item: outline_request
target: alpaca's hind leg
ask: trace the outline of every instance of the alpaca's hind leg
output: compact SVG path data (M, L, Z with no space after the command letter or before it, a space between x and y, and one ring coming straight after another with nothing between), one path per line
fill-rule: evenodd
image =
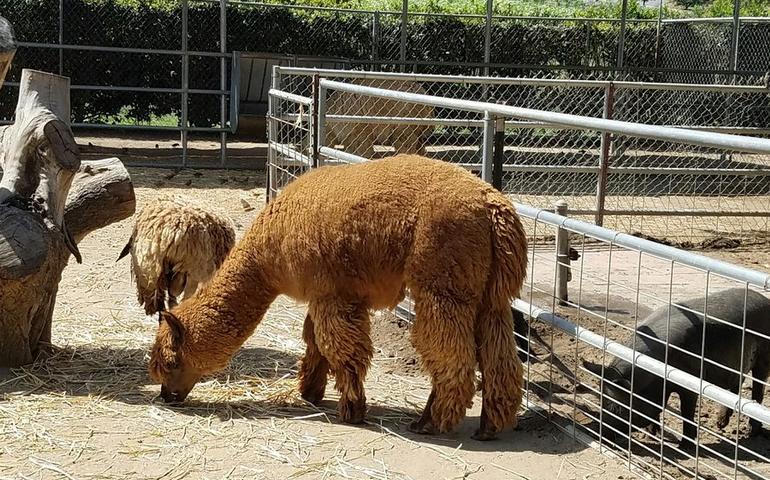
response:
M417 433L432 434L449 431L459 423L472 403L472 398L476 391L475 378L475 345L472 328L474 312L472 308L455 299L430 296L416 293L416 317L412 332L412 341L422 360L422 364L431 377L433 388L421 418L409 426L410 431Z
M298 374L299 380L299 388L302 398L306 400L312 404L316 405L323 399L328 378L329 366L328 362L321 353L315 339L314 323L308 313L305 320L303 330L303 338L306 344L306 351L301 363L301 366Z
M482 408L479 428L472 437L477 440L490 440L495 438L497 433L509 426L515 427L519 408L522 400L523 368L517 352L514 334L514 324L511 310L506 301L497 307L485 303L477 319L476 341L478 346L478 361L482 376Z
M321 355L326 358L335 377L335 387L340 393L338 408L340 417L347 423L363 423L366 411L366 400L363 382L373 355L373 350L370 335L370 322L368 310L365 304L346 302L338 297L324 300L311 302L308 310L314 325L315 340Z

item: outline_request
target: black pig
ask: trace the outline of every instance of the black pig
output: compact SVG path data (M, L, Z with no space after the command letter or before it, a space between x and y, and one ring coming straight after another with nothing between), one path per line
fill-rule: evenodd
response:
M652 427L652 431L659 431L651 419L657 420L671 393L678 393L681 403L681 416L693 422L698 394L667 381L665 395L663 379L638 367L634 369L633 388L631 384L632 364L616 358L604 370L603 395L604 423L622 432L628 432L628 406L631 405L633 425L639 428ZM746 309L746 328L770 336L770 300L760 293L740 288L732 288L708 296L705 346L706 358L737 371L741 368L742 330L730 325L743 326L745 301ZM703 313L706 302L705 296L677 303L687 308L671 305L669 336L670 344L677 348L668 347L668 364L699 378L701 365L700 355L703 336ZM665 341L670 307L665 306L652 313L638 325L635 335L625 342L626 347L634 348L634 336L637 351L663 362L666 354ZM752 399L762 403L765 387L759 380L766 381L770 373L770 340L746 331L743 361L743 372L752 374L755 379L752 386ZM740 387L740 376L704 360L704 380L738 394ZM696 424L684 422L681 448L692 449L697 432ZM725 428L732 414L732 409L722 407L718 416L718 427ZM585 368L597 375L602 376L602 365L583 361ZM763 424L750 418L751 435L760 434ZM618 434L606 428L610 440L618 441ZM621 388L635 392L633 403L628 402L630 395ZM694 354L685 353L678 348Z

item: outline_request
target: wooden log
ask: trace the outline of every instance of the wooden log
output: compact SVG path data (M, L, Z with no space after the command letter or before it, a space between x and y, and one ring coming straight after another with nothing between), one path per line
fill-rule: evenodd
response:
M52 317L59 282L69 256L63 234L53 223L33 212L6 205L0 205L0 316L0 367L13 367L30 363L50 344ZM65 211L74 239L78 242L93 231L131 216L135 210L135 196L129 174L119 159L112 159L84 162L75 178ZM9 255L14 261L6 262Z
M69 78L30 70L23 70L15 124L0 131L0 156L3 160L3 177L0 183L0 368L24 365L34 360L50 344L52 316L60 279L71 253L81 262L77 243L92 231L128 217L135 211L134 193L128 172L117 158L81 163L78 149L69 126Z
M9 70L16 51L16 43L12 26L6 19L0 16L0 89Z

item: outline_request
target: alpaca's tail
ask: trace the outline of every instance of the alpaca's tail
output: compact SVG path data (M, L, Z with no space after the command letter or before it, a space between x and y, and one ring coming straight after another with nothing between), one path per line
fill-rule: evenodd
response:
M492 224L492 262L487 287L477 319L476 337L478 350L478 360L482 375L483 414L488 420L487 433L493 434L508 426L515 426L522 397L523 377L522 363L516 349L515 328L513 314L510 304L511 300L518 296L526 276L527 258L527 243L525 231L511 202L497 191L491 191L487 196L487 206Z
M524 228L512 204L507 198L497 191L493 191L487 194L487 205L492 224L492 265L488 285L488 297L503 299L507 302L518 296L525 280L527 265L527 240Z

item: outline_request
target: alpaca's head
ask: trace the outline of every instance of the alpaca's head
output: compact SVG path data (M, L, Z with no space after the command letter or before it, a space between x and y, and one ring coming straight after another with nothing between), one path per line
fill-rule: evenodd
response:
M159 326L151 355L149 366L150 375L153 380L161 384L161 395L166 403L179 403L183 402L198 380L203 376L204 372L197 368L184 353L185 329L182 323L172 312L162 311L159 315Z

